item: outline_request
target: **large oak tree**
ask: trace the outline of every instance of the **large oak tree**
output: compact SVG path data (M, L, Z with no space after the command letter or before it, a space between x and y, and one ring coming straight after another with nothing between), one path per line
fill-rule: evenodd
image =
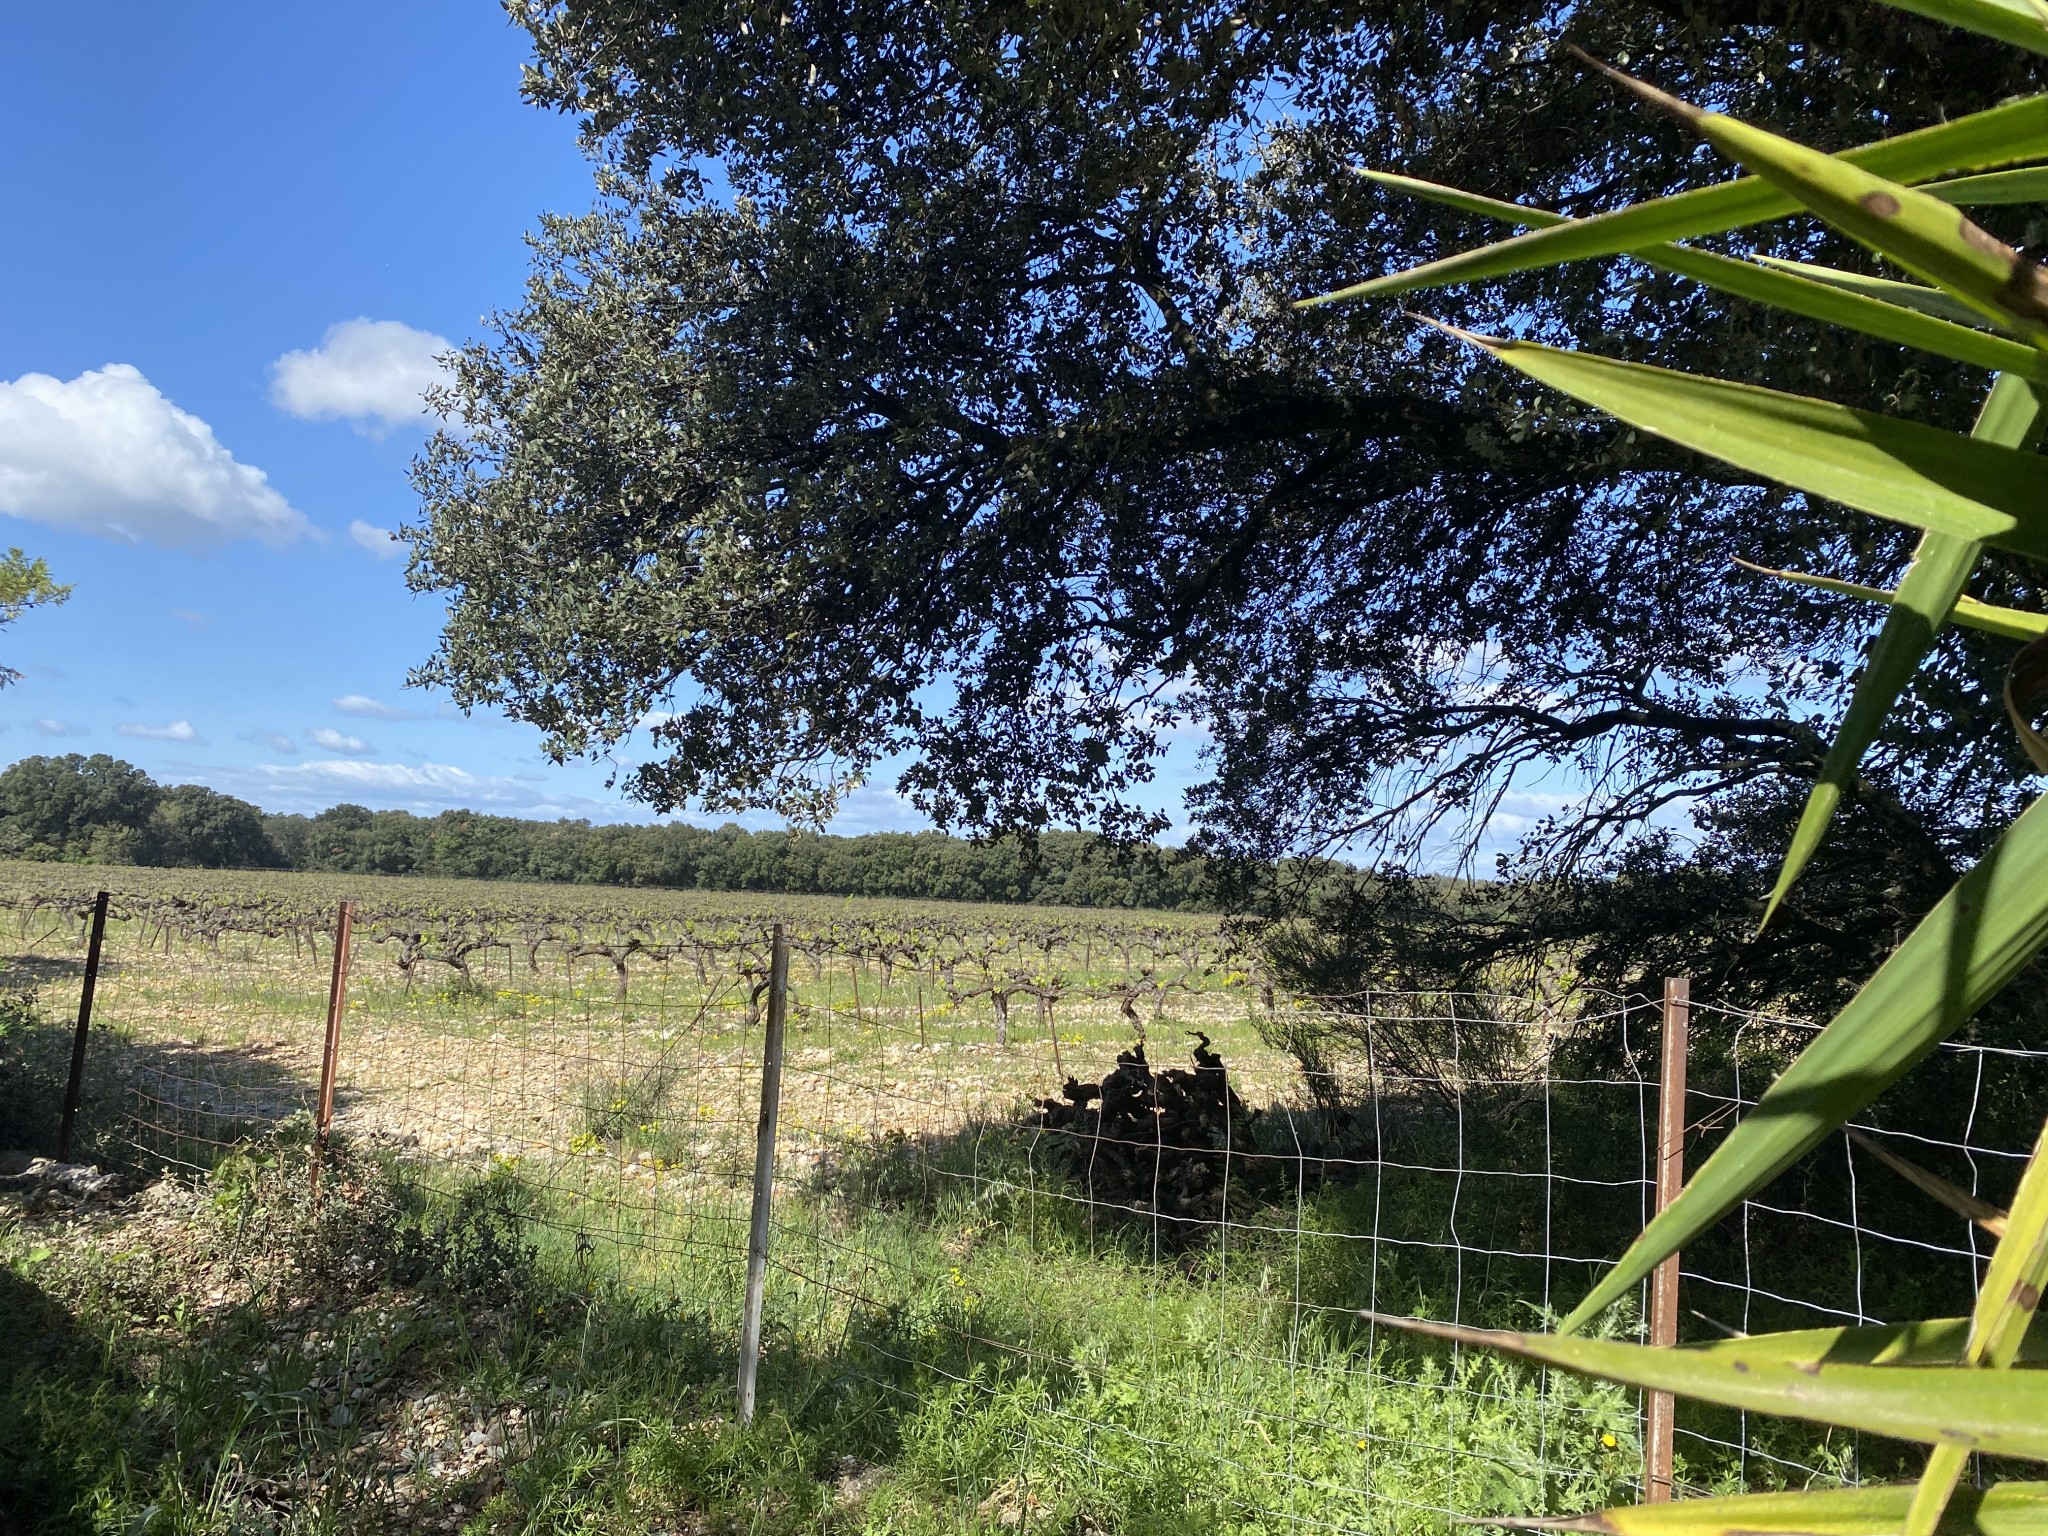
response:
M1266 857L1343 845L1400 850L1562 761L1591 791L1532 846L1569 865L1669 804L1768 809L1812 774L1869 612L1731 570L1732 555L1883 582L1901 563L1901 542L1533 393L1386 304L1299 313L1291 301L1489 234L1454 215L1392 199L1353 172L1377 164L1579 214L1723 175L1672 124L1639 113L1560 50L1570 39L1688 97L1833 148L1980 107L2032 84L2024 58L1862 1L1535 4L1169 5L522 0L510 12L533 36L529 98L578 117L601 178L594 211L541 222L526 301L462 353L446 404L463 419L420 459L412 582L450 602L444 642L423 677L542 726L558 755L604 751L651 716L656 753L629 780L652 803L817 813L849 779L895 757L916 800L946 825L992 833L1070 822L1143 832L1144 783L1168 734L1195 728L1212 744L1195 810L1212 847ZM1459 302L1462 320L1966 424L1982 380L1865 338L1806 328L1625 263L1527 276ZM1954 629L1871 759L1852 819L1902 912L1944 884L1951 854L2008 811L2025 771L1995 728L1998 645ZM2029 573L1993 564L1978 589L2002 601L2035 601ZM1857 262L1788 222L1779 249Z

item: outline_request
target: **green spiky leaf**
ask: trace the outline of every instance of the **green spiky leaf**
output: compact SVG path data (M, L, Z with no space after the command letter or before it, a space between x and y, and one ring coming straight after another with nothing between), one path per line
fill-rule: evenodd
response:
M1928 194L1959 206L1985 206L2048 203L2048 166L2033 166L1930 183L1921 188Z
M1876 1366L1830 1362L1796 1362L1734 1350L1713 1354L1599 1339L1487 1329L1367 1313L1373 1322L1462 1345L1488 1348L1597 1377L1749 1411L1787 1415L1928 1444L1953 1444L1990 1454L2048 1460L2048 1373L2037 1371L1987 1371L1968 1366Z
M1737 1337L1679 1346L1689 1352L1755 1357L1763 1354L1790 1362L1925 1365L1960 1364L1968 1341L1970 1318L1954 1317L1893 1324L1825 1327ZM2029 1333L2017 1361L2024 1365L2048 1365L2048 1332Z
M1986 603L1968 596L1961 596L1948 619L1957 625L2024 642L2048 635L2048 616ZM1746 569L1796 584L1879 603L1890 603L1895 595L1887 590L1813 574L1763 566L1740 560L1735 562Z
M1947 309L1939 315L1921 303L1897 303L1897 295L1866 291L1854 281L1829 281L1823 268L1805 270L1795 263L1761 264L1667 243L1633 253L1636 259L1739 297L1995 371L2013 373L2048 383L2048 354L2022 343L1974 329L1981 321L1974 311L1940 291L1892 281L1887 287L1929 296ZM1552 212L1488 198L1417 179L1376 172L1362 172L1367 178L1392 189L1505 222L1546 229L1571 222Z
M1706 111L1623 75L1609 71L1638 94L1680 117L1720 152L1793 197L1831 225L2030 340L2048 343L2048 273L1955 210L1953 205L1891 179L1725 115Z
M1933 531L1925 533L1870 650L1845 715L1799 818L1762 920L1766 926L1818 847L1869 746L1937 639L1976 564L1981 549L1977 542ZM1972 433L1978 440L2014 448L2026 447L2038 437L2044 404L2039 388L2010 374L1996 380Z
M2039 456L1912 422L1805 397L1576 352L1452 331L1518 370L1619 419L1755 474L1901 523L2048 559L2048 479Z
M1780 218L1799 211L1798 201L1759 178L1749 178L1682 193L1524 235L1301 301L1306 306L1478 281L1578 260L1620 255L1660 243L1702 237ZM2048 155L2048 96L2037 96L1850 150L1839 157L1844 162L1900 183L1912 184L1954 172L1992 169Z
M2027 1166L1972 1311L1963 1364L2004 1372L2014 1363L2036 1317L2044 1283L2048 1283L2048 1128L2044 1128ZM1918 1485L1901 1536L1932 1536L1972 1452L1964 1445L1937 1444Z
M2033 0L1884 0L1885 4L2039 53L2048 54L2048 11Z
M1564 1322L1566 1332L1577 1330L1743 1200L1775 1177L1871 1102L1973 1015L2048 943L2048 800L2036 800L1998 839L1775 1083Z
M1881 630L1873 642L1842 721L1801 811L1759 926L1766 926L1819 846L1868 746L1875 741L1887 716L1929 652L1977 562L1982 547L1975 541L1936 532L1923 533L1912 563L1893 598Z
M1965 326L1980 327L1989 323L1975 309L1938 288L1930 288L1925 285L1766 256L1758 256L1753 259L1761 265L1803 277Z

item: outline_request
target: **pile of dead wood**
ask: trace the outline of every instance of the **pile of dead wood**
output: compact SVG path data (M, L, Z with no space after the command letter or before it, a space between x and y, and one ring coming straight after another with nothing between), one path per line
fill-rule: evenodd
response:
M1210 1049L1209 1037L1195 1031L1194 1069L1153 1070L1146 1060L1143 1041L1117 1055L1115 1068L1095 1084L1068 1077L1059 1096L1039 1099L1033 1125L1050 1133L1044 1147L1081 1185L1092 1204L1152 1223L1162 1244L1179 1247L1201 1238L1204 1228L1223 1219L1228 1199L1247 1196L1257 1162L1248 1160L1255 1117L1231 1087L1223 1059Z
M25 1152L0 1152L0 1196L18 1197L27 1213L75 1210L89 1203L116 1200L132 1192L132 1184L118 1174L106 1173L94 1166L56 1161Z

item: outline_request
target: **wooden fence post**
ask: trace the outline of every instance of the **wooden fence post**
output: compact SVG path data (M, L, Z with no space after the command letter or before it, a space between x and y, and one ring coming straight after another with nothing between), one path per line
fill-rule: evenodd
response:
M339 904L333 948L333 964L316 1115L316 1128L311 1175L314 1191L318 1192L321 1170L332 1122L341 1026L346 1006L348 974L352 945L352 903L344 901Z
M1689 977L1668 977L1664 985L1660 1088L1656 1209L1660 1214L1676 1199L1683 1186L1689 1002ZM1646 1401L1645 1454L1645 1503L1663 1503L1673 1499L1674 1401L1672 1394L1652 1391ZM1677 1342L1680 1255L1674 1253L1654 1270L1651 1296L1650 1343L1669 1347Z
M770 1223L787 998L788 944L782 924L773 927L770 973L748 1255L738 1374L738 1416L741 1424L751 1423L755 1409Z
M59 1163L68 1161L82 1094L82 1082L90 1021L95 995L110 894L102 889L96 895L66 1090L62 1108L55 1157Z

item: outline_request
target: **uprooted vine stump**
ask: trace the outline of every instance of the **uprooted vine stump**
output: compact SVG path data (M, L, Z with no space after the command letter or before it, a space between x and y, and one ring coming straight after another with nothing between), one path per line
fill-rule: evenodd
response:
M1257 1111L1249 1111L1230 1084L1227 1069L1206 1035L1195 1031L1194 1068L1154 1070L1146 1060L1143 1042L1117 1055L1115 1068L1095 1084L1068 1077L1059 1096L1038 1099L1032 1126L1050 1132L1048 1150L1082 1186L1091 1205L1153 1223L1160 1245L1179 1248L1200 1239L1206 1228L1224 1219L1229 1196L1247 1194L1257 1162L1249 1157Z

